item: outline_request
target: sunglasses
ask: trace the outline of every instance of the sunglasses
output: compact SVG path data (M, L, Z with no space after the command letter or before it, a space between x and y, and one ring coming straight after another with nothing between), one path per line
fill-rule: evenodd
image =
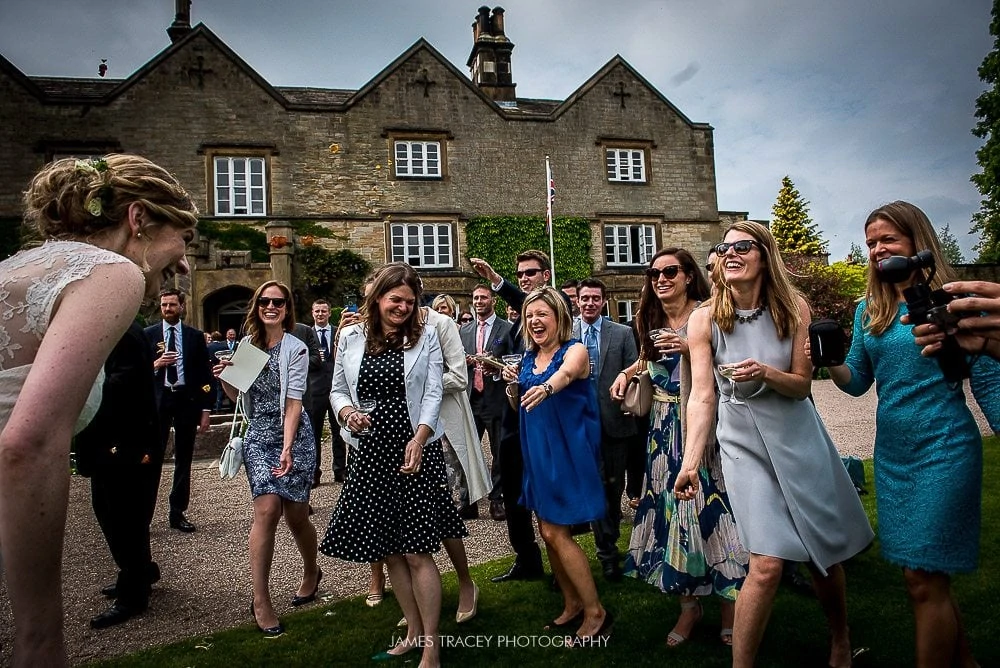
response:
M710 275L712 272L714 267L711 263L705 265L706 272L707 271Z
M472 322L473 318L471 317L463 317L459 320L462 324Z
M714 249L717 255L721 256L726 254L730 248L733 248L738 255L746 255L755 245L763 253L763 247L758 242L751 240L740 240L733 242L723 242L716 245Z
M530 278L535 276L544 270L537 268L531 268L521 271L516 271L515 274L518 279L526 276Z
M674 279L682 268L682 265L669 265L661 269L657 268L647 268L645 271L646 276L650 277L654 281L658 280L661 274L668 279Z
M262 297L258 297L257 302L257 307L265 307L272 306L275 308L282 308L287 304L287 299L283 297L279 298Z

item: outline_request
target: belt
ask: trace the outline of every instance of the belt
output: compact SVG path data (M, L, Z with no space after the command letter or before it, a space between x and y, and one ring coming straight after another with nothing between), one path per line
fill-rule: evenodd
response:
M175 393L186 391L187 389L186 385L174 385L172 386L167 386L170 392Z
M680 394L673 394L669 393L658 386L654 386L653 391L653 399L660 402L669 403L680 403Z

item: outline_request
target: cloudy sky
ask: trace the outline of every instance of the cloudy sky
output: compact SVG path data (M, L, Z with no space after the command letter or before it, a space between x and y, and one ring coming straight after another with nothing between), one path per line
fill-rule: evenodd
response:
M519 97L564 99L617 53L621 55L691 119L714 126L720 210L747 211L752 219L769 219L782 176L789 175L805 198L835 260L846 256L852 242L863 242L863 221L869 211L885 201L904 198L924 208L939 229L950 224L969 260L977 238L967 233L972 213L978 209L979 195L968 178L978 170L974 152L982 143L971 134L975 99L983 89L976 70L993 43L988 32L991 2L983 0L506 0L506 33L515 45L512 67ZM422 36L462 71L471 48L471 25L480 2L449 0L193 0L192 23L203 22L273 85L358 88ZM173 0L0 0L0 53L28 75L94 77L101 58L108 58L109 77L124 78L169 44L164 31L175 13Z

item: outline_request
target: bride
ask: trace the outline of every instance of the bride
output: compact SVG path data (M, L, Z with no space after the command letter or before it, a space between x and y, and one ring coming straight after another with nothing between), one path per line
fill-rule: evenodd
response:
M89 421L100 405L104 362L137 313L143 298L155 298L163 282L190 270L183 254L193 237L197 210L189 195L166 170L137 155L109 155L102 159L82 161L67 158L46 165L33 179L25 195L24 224L45 242L0 262L0 547L15 624L14 666L64 666L60 569L68 493L70 440Z

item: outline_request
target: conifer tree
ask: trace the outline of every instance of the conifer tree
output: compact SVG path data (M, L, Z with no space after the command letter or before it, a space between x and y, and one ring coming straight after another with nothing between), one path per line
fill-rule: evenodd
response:
M984 145L975 153L982 171L970 177L982 196L980 211L974 214L971 231L981 233L981 238L975 249L979 254L976 261L980 263L991 263L1000 262L1000 0L994 0L989 33L994 37L993 48L985 57L978 70L979 78L989 87L977 98L975 116L979 119L972 131L974 135L985 140Z
M938 237L942 252L949 264L964 264L964 257L956 237L950 230L950 224L948 224L938 233Z
M782 178L782 185L772 209L771 231L775 238L780 251L784 254L794 254L808 256L820 255L826 253L826 243L821 240L813 222L809 216L808 206L809 202L803 199L788 175Z
M866 266L868 262L868 254L858 243L854 242L851 245L850 250L845 260L847 264Z

